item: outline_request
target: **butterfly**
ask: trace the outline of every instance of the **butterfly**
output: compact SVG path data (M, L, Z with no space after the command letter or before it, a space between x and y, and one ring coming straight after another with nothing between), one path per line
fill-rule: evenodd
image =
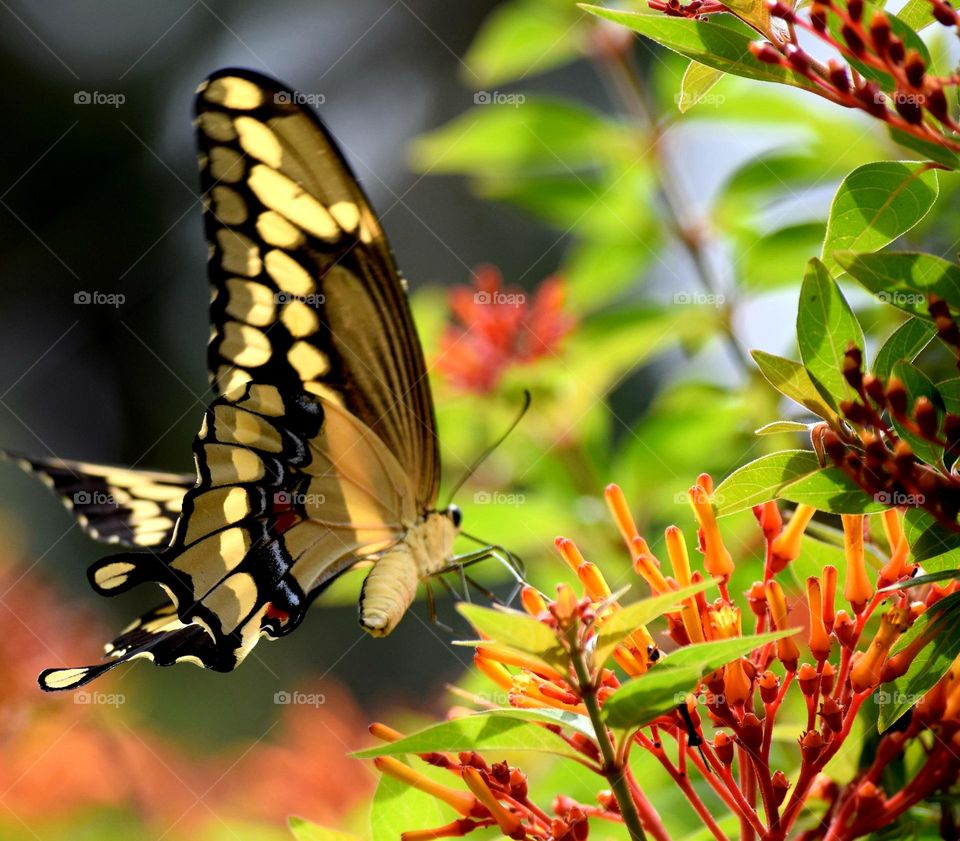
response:
M457 506L437 507L440 465L434 410L424 359L401 277L376 215L330 133L297 93L270 78L247 70L225 69L208 78L198 89L195 114L212 294L208 363L214 395L193 445L197 476L156 473L61 460L16 458L39 475L65 500L90 536L123 546L125 551L96 561L87 574L95 592L111 596L152 581L166 593L163 603L130 625L106 647L106 660L98 665L44 670L38 682L47 691L77 688L122 663L142 657L162 666L187 661L216 671L232 671L262 638L276 639L296 629L313 599L338 576L361 561L373 561L359 596L360 626L377 637L390 633L413 602L420 581L491 554L453 555L462 517Z

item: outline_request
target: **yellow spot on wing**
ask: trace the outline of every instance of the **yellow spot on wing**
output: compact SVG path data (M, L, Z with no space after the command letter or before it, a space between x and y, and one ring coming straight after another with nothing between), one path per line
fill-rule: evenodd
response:
M130 572L136 568L134 564L126 562L116 562L97 568L94 576L96 585L104 589L113 589L122 585L127 579Z
M353 232L359 223L360 219L360 211L355 203L344 201L340 201L331 205L329 209L330 213L339 225L347 232Z
M255 165L248 176L248 186L265 206L279 213L309 233L330 242L336 241L340 235L340 229L329 212L316 198L305 191L295 182L278 172L263 165Z
M257 328L234 321L228 321L224 326L224 336L219 347L221 355L242 367L256 367L264 364L269 360L271 353L271 346L269 340L265 334Z
M263 462L255 453L250 450L235 446L216 444L204 447L211 479L211 485L219 486L253 482L261 479L265 472L265 466Z
M283 217L274 211L266 211L258 217L256 224L257 230L264 241L270 245L288 249L296 248L303 243L304 239L302 231L290 223Z
M310 335L316 332L319 326L319 319L315 310L307 305L302 301L294 300L285 305L281 313L281 320L293 337L300 338Z
M267 416L278 417L284 414L285 409L282 397L278 389L273 385L255 384L250 386L248 395L239 400L238 404L249 410Z
M314 288L314 283L312 277L301 265L288 255L281 251L271 250L265 255L264 262L267 272L281 290L293 295L304 296L310 294Z
M221 229L215 234L222 253L221 258L221 264L225 272L253 277L259 274L262 266L258 247L253 241L243 235L227 229Z
M210 102L217 103L231 109L246 110L253 109L263 104L264 98L262 89L249 80L237 77L221 77L206 84L201 90L203 97Z
M218 368L216 376L216 382L221 393L226 393L242 386L247 383L252 379L249 373L242 369L223 365ZM201 428L201 439L205 433L205 428Z
M236 133L231 119L225 114L218 112L206 112L199 115L197 119L201 130L214 141L223 142L228 142L236 139Z
M245 172L245 166L241 155L231 148L222 146L215 146L209 150L209 162L210 174L215 180L230 183L234 183L240 180Z
M248 411L227 405L219 405L215 408L217 440L225 443L234 442L266 451L279 453L282 449L282 441L279 431L265 420Z
M44 682L47 687L55 689L64 689L74 685L80 683L90 670L87 668L75 668L71 669L54 670L45 676Z
M222 223L230 225L239 225L246 221L248 215L246 206L239 194L228 187L219 185L214 187L211 192L214 213Z
M251 156L275 169L280 168L283 156L283 151L279 140L272 130L265 124L248 116L242 116L233 121L239 137L241 147Z
M275 312L275 297L273 292L267 287L261 284L236 278L227 279L225 284L229 299L225 309L228 314L234 318L258 326L264 326L269 324L274 320Z
M219 617L223 634L232 633L240 623L255 607L257 596L257 587L251 575L247 573L236 573L224 581L206 596L201 603Z
M301 340L296 342L288 352L287 358L302 380L310 380L330 370L330 364L328 356L307 342Z

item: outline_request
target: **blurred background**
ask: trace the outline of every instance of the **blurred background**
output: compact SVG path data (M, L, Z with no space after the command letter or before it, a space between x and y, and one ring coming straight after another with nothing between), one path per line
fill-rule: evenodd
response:
M528 387L534 406L518 430L457 495L469 531L521 554L544 589L565 575L551 545L562 532L625 577L629 564L604 511L602 489L611 480L623 485L655 548L666 522L691 523L683 493L701 472L723 473L791 439L752 434L780 408L749 362L749 347L791 355L797 285L818 241L838 178L860 163L901 154L869 124L796 94L724 79L681 114L676 96L686 63L605 28L561 0L444 3L438 0L98 2L5 2L0 9L5 130L0 136L0 342L0 443L25 453L190 472L190 445L209 395L205 367L208 289L190 114L194 89L209 72L231 65L261 69L314 98L376 206L410 286L438 403L447 488L514 416ZM368 741L366 722L412 723L442 714L451 701L443 688L469 670L470 654L449 644L464 629L447 598L434 625L422 602L385 642L364 636L355 619L359 578L348 576L322 598L300 630L278 645L260 645L239 671L226 677L185 666L162 671L142 665L114 673L85 696L42 697L34 681L41 667L95 662L101 645L155 598L137 593L109 602L90 593L84 569L103 553L39 483L7 464L0 467L0 666L6 713L0 726L0 838L279 838L291 812L328 824L354 825L374 785L371 771L345 754ZM866 297L856 299L862 320L879 336L889 325ZM503 595L511 586L493 564L478 576ZM937 243L933 218L914 234L916 242ZM477 290L512 295L483 310ZM496 335L486 343L471 331L483 320ZM945 178L940 213L957 204Z

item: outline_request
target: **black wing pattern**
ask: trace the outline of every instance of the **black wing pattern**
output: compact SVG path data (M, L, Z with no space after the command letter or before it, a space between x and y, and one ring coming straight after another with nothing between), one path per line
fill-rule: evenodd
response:
M222 392L251 379L278 386L284 392L306 391L340 404L359 418L385 442L414 480L421 511L434 507L440 480L433 405L424 362L402 281L383 232L356 179L325 127L312 111L298 103L302 96L269 78L244 70L223 70L201 85L196 114L203 194L207 199L206 228L211 250L209 274L213 288L209 365L215 387Z
M160 548L169 545L185 493L196 483L193 475L131 469L52 458L33 458L5 451L4 456L38 477L52 489L74 515L85 532L98 541L132 547Z

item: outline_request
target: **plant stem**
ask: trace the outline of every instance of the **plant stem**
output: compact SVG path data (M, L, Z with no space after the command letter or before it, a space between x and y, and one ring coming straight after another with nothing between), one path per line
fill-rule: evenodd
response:
M603 761L602 772L616 798L624 823L633 841L647 841L634 800L631 795L625 768L618 762L616 752L608 730L602 718L596 685L589 672L584 655L577 640L571 640L571 659L577 679L579 692L582 698L595 732Z

